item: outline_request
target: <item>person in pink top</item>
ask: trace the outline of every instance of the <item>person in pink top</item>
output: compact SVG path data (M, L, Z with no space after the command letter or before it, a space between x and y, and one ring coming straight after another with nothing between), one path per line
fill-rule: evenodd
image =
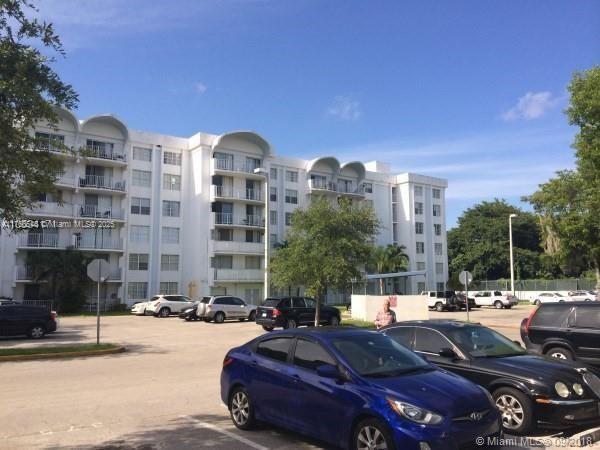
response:
M391 324L395 322L395 316L394 312L390 308L390 300L386 299L383 304L383 309L378 312L375 319L374 323L377 329L379 329L383 327Z

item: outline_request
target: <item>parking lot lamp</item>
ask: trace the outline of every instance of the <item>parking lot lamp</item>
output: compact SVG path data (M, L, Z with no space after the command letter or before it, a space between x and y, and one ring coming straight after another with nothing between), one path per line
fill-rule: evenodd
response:
M511 291L513 296L515 295L514 274L514 267L513 248L512 225L512 218L517 217L517 214L509 214L509 236L510 258L510 271L511 287Z
M270 292L269 285L270 285L268 268L269 254L269 224L270 220L269 213L269 206L270 200L269 193L269 174L267 169L262 167L254 168L254 173L260 175L264 176L264 193L265 203L264 226L264 278L263 297L265 298L269 297Z

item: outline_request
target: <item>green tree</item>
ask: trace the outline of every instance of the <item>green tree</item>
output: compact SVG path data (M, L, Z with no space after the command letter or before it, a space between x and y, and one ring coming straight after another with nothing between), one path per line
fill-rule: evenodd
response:
M87 274L87 265L92 259L84 256L81 252L68 249L60 252L33 252L28 254L27 265L31 267L34 281L38 282L43 281L47 283L45 295L56 301L60 307L60 312L79 312L85 301L84 287L89 281Z
M543 231L546 245L559 259L564 264L577 265L584 270L591 267L595 271L598 289L600 289L600 109L600 66L596 66L586 71L575 73L569 87L570 97L570 104L566 112L569 123L579 128L572 147L576 150L576 169L557 172L556 177L539 186L538 191L523 199L530 202L539 216Z
M287 246L277 249L270 263L270 269L274 286L282 289L291 286L304 286L308 294L315 296L317 303L317 314L315 318L315 325L319 324L320 317L319 312L320 305L328 289L346 289L350 286L352 278L360 277L360 270L368 260L372 247L370 243L378 230L379 224L372 208L361 206L344 199L335 204L321 197L316 197L307 208L294 211L290 228L286 237Z
M505 278L509 276L510 270L509 245L509 225L508 220L510 214L518 214L513 220L513 243L515 251L515 262L519 256L523 261L520 276L524 278L535 277L537 273L537 265L531 263L531 258L542 254L540 228L535 215L523 211L509 204L505 201L496 199L492 202L482 202L465 211L458 220L458 226L447 233L450 279L454 278L463 270L468 270L472 273L475 280Z
M0 174L0 216L6 219L18 218L23 210L32 206L32 197L39 192L53 192L57 173L62 169L62 161L47 150L30 151L36 147L36 140L32 130L36 124L42 123L56 126L58 119L55 107L74 108L77 102L77 95L71 86L64 83L50 66L54 59L43 54L40 48L64 56L61 43L51 24L28 18L27 13L36 8L26 0L0 0Z
M394 273L407 270L408 264L408 256L405 251L407 249L403 246L391 244L384 247L382 246L373 247L367 267L369 271L379 274L388 273ZM384 295L384 281L381 277L379 280L380 294Z

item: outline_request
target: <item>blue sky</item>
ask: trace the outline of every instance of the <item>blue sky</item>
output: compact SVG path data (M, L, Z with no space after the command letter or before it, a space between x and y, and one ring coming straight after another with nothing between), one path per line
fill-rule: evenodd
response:
M185 136L201 131L216 133L238 129L253 129L269 140L279 154L306 158L333 153L342 160L382 160L390 163L394 172L412 171L447 178L448 228L452 227L463 210L477 202L498 197L519 205L519 197L530 193L557 170L573 166L572 138L575 130L568 126L563 112L568 100L566 88L573 72L600 63L600 2L590 0L570 1L361 1L175 0L160 2L145 0L39 0L40 16L54 23L65 44L67 59L59 58L54 67L80 94L79 118L108 111L118 115L132 128Z

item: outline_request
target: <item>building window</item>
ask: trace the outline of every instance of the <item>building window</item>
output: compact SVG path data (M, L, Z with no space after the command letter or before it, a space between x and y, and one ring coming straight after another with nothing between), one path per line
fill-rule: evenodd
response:
M142 215L150 215L150 198L144 198L132 197L131 202L131 214Z
M445 291L445 283L443 282L438 282L437 285L437 290L441 292L444 291Z
M57 152L62 150L62 146L64 145L64 136L56 134L35 132L36 143L36 147L38 150L53 151Z
M394 242L398 242L398 224L396 223L394 223L392 227L393 235L393 240Z
M271 168L270 171L270 179L273 180L277 180L277 169L275 168Z
M440 217L441 215L441 205L434 204L433 207L433 216L436 217Z
M246 157L246 171L250 173L253 173L255 169L260 168L262 163L261 159L249 157Z
M396 187L392 187L392 201L393 203L397 202L397 197L398 197L397 193L397 189Z
M163 160L164 164L179 166L181 166L181 160L182 156L181 153L177 153L168 151L163 152Z
M212 268L221 269L232 269L233 267L233 257L230 255L218 255L214 257L213 257L211 262L211 266Z
M416 264L417 270L421 271L426 270L426 266L425 262L417 262Z
M434 234L437 236L441 236L441 224L434 224Z
M212 238L217 241L233 241L233 229L218 228L212 231Z
M414 195L417 196L421 197L423 194L423 187L421 186L415 186L414 189Z
M151 187L151 172L149 171L138 170L134 169L132 172L132 183L134 186L145 187Z
M181 176L177 175L169 174L163 174L163 189L169 190L180 191L181 189Z
M277 201L277 188L273 187L270 187L270 201L275 202Z
M129 256L129 262L128 266L129 270L133 270L146 271L148 270L148 264L149 254L142 254L130 253Z
M439 189L433 189L432 192L432 197L435 199L440 199L441 197L441 190Z
M278 235L276 234L270 234L269 240L270 238L269 244L271 248L275 247L279 242L278 239Z
M373 191L373 184L371 183L363 183L364 191L366 193L372 193Z
M443 248L441 243L435 243L434 246L435 255L440 256L443 254Z
M161 254L161 271L179 271L179 255L165 254Z
M152 158L152 150L148 148L134 147L133 148L133 159L136 160L142 161L146 161L150 162Z
M421 202L415 202L415 214L418 215L422 215L423 213L423 203Z
M415 222L415 233L418 234L423 234L424 230L424 226L423 222Z
M285 193L285 202L291 204L297 204L298 202L298 191L296 190L286 190Z
M179 243L179 232L180 232L179 228L175 227L162 227L162 243L166 243L177 244Z
M251 230L246 230L246 237L245 242L250 243L261 243L262 241L262 235L260 232Z
M286 181L289 182L297 182L298 180L298 172L296 171L288 171L290 170L286 171Z
M424 251L425 247L424 242L416 242L416 253L419 254L424 254Z
M178 294L178 283L176 282L160 282L159 289L161 294L166 295L171 295Z
M150 238L150 226L131 225L130 230L130 240L133 242L149 242Z
M277 225L277 211L273 211L273 210L269 212L270 214L270 225Z
M439 274L443 274L444 272L444 263L435 263L435 273Z
M393 222L398 222L398 216L397 209L394 204L394 206L392 208L392 216Z
M163 200L162 215L166 217L179 217L180 215L180 202L176 201L171 201Z
M285 215L285 225L290 227L292 218L292 213L288 212L286 212Z
M246 256L245 259L245 268L248 269L260 269L261 267L261 260L260 256Z
M147 299L147 282L128 282L128 299Z
M417 285L417 292L421 293L425 291L425 282L418 282Z

